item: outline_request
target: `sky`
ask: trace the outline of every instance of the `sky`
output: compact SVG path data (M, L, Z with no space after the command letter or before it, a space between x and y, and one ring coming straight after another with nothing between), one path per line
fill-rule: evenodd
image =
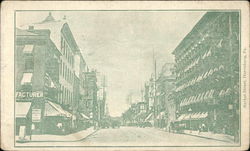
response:
M57 20L61 20L65 16L72 32L87 64L90 69L96 69L101 75L105 75L107 80L107 103L110 115L113 116L120 116L129 106L126 100L128 94L133 92L133 102L137 102L141 100L140 92L143 87L145 82L149 80L154 70L153 61L153 51L157 62L158 73L164 63L174 63L174 57L171 53L206 12L193 11L134 11L52 11L52 16ZM16 17L16 23L17 27L21 27L24 25L40 22L45 19L49 12L45 11L29 11L27 12L17 12Z

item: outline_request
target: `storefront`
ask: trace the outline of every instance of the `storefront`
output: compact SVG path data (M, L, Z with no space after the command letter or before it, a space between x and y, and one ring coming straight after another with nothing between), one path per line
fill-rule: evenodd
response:
M59 105L50 101L46 101L45 104L44 114L43 121L43 128L44 134L55 134L59 135L68 134L71 132L71 127L72 123L71 123L73 115L67 111L65 110Z
M175 127L178 127L179 130L183 130L185 129L197 131L208 131L208 112L198 112L196 113L183 114L178 117L178 118L175 122Z
M16 135L20 135L18 134L20 133L20 129L24 129L22 130L21 131L22 131L26 134L23 135L29 135L31 130L31 115L30 110L31 106L31 102L16 102L16 106L17 106L19 107L15 107L16 127Z
M25 135L39 134L42 133L42 125L41 119L42 121L43 105L43 92L38 91L34 92L28 91L30 92L24 91L18 91L20 92L16 92L15 112L16 126L16 135L18 135L24 131L25 131Z
M66 134L70 132L72 114L62 108L60 105L48 100L48 98L44 97L43 96L43 92L42 92L36 91L38 92L16 92L15 114L16 122L16 135L19 135L20 131L20 129L25 129L25 135L47 134Z
M80 113L80 115L78 119L77 120L77 126L79 130L84 130L90 127L91 125L91 118L85 114L84 113Z

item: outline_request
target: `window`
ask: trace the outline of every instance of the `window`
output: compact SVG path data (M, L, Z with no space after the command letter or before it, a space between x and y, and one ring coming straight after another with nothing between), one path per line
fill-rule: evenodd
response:
M67 89L65 87L65 103L66 105L68 101L67 98Z
M70 95L70 99L71 105L73 101L72 102L73 98L72 100L73 96L71 91Z
M29 57L25 59L25 70L33 70L34 68L34 64L33 57Z
M65 72L64 67L64 63L62 63L62 74L64 78L64 70Z
M65 69L64 67L65 71L65 75L64 78L66 81L67 73L67 67L65 63Z
M68 89L65 88L65 99L67 105L68 103Z
M63 49L63 37L61 35L61 52Z
M25 45L23 51L23 53L31 54L33 51L34 45Z
M66 65L66 81L68 81L68 69Z
M63 54L65 54L65 40L63 40Z
M71 73L69 69L69 81L71 84Z
M62 101L62 104L64 104L64 100L63 102L64 98L64 86L62 86L62 91L61 95L62 99L61 97Z
M59 68L59 75L61 75L61 63L62 63L60 59Z
M67 60L68 58L68 45L66 45L66 47L65 54Z
M21 85L32 83L31 82L33 76L33 73L23 73L23 76L21 81Z
M59 85L59 90L58 97L58 101L61 105L61 93L62 87L60 83Z
M67 92L67 98L69 105L70 103L70 98L69 100L70 96L70 93L68 89Z
M72 66L72 61L71 63L72 57L72 55L70 55L69 60L70 65Z

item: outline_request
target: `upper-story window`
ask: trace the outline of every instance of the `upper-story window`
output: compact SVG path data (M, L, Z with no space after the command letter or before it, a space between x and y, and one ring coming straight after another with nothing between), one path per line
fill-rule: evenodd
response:
M63 40L63 52L62 50L63 54L65 54L66 48L65 40Z
M61 50L63 50L63 37L61 35Z
M33 75L33 73L23 73L23 76L21 81L21 85L27 84L31 84L32 80L31 82Z
M35 45L25 45L23 51L23 53L28 54L32 54L34 46Z
M33 70L34 68L34 62L33 57L29 57L25 59L25 70Z
M62 69L62 76L65 77L65 65L66 64L62 63L63 64Z

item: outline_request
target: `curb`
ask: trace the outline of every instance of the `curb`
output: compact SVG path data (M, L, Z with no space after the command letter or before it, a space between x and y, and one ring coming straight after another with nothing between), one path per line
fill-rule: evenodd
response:
M28 140L16 140L17 143L25 143L40 142L76 142L84 140L98 131L100 129L96 129L98 130L95 130L83 138L82 138L78 140L67 140L69 141L65 140L62 141L58 140L54 140L46 141L47 140L43 141L30 140L32 141Z
M94 134L101 129L98 129L96 130L85 137L79 140L76 141L83 141L89 137Z
M219 139L208 137L197 135L185 133L181 132L183 133L169 132L159 128L156 128L159 130L165 132L177 134L182 134L192 136L203 138L208 139L219 141L224 142L231 143L235 143L232 141Z
M175 133L178 134L182 134L192 136L194 136L207 139L215 140L229 143L234 143L231 141L219 139L208 137L197 135L190 134L186 133Z

